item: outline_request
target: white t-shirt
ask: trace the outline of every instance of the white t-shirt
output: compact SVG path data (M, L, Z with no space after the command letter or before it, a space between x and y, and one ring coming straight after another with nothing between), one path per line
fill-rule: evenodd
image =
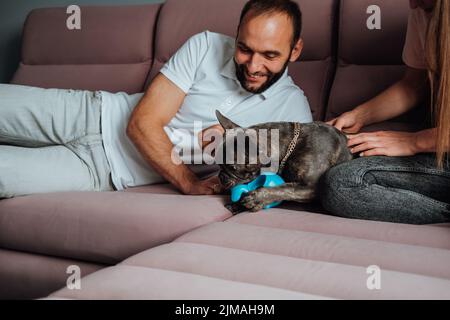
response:
M311 122L312 118L309 104L303 92L287 74L287 70L279 80L263 93L255 95L244 90L237 79L233 60L235 47L235 40L228 36L205 31L190 38L171 58L163 67L160 72L187 94L182 105L175 116L164 129L173 144L181 147L188 141L189 145L199 149L197 138L198 131L218 123L214 111L218 110L237 124L246 127L260 123L276 121ZM143 94L128 95L124 93L113 94L102 91L102 130L105 150L112 172L112 181L118 190L130 187L165 181L145 161L126 135L126 128L131 113ZM201 122L201 127L194 127L194 122Z

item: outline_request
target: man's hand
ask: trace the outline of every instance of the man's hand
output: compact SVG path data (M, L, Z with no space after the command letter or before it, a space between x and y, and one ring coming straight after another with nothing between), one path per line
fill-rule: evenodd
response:
M417 140L418 134L416 133L403 132L381 131L382 132L364 133L353 135L346 135L349 139L347 144L353 154L358 153L362 156L411 156L419 153L417 146Z
M223 135L224 131L223 127L219 124L217 124L202 130L198 135L198 140L201 144L201 148L203 149L213 141L212 137L219 135Z
M363 121L359 119L359 118L356 113L356 112L351 111L349 112L343 113L342 115L327 122L326 123L337 128L337 129L346 133L356 133L360 131L360 130L364 125Z
M204 180L199 180L191 184L189 189L185 192L185 194L192 195L207 195L218 194L222 192L223 192L223 188L217 175Z

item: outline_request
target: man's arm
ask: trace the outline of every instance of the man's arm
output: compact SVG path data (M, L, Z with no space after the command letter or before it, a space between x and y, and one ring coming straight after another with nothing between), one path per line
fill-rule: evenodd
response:
M161 175L183 193L188 194L212 194L219 191L219 183L217 177L208 180L200 181L197 177L186 165L173 163L172 158L172 153L173 145L164 130L164 128L176 114L181 106L185 97L185 93L162 74L158 74L149 87L141 100L135 108L130 118L127 129L128 136L149 164Z

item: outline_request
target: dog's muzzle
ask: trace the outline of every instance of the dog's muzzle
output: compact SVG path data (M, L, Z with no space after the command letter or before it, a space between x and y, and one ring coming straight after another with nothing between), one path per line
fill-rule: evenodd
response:
M231 188L235 185L237 184L237 180L233 179L230 175L227 174L223 171L222 170L219 174L219 179L221 184L225 190L227 190Z

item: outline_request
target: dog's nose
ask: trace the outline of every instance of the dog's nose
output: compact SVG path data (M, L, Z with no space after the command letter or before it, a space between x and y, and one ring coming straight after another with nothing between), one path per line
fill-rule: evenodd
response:
M232 187L233 183L231 178L226 174L224 173L220 173L219 175L219 179L221 184L224 189L228 189Z

